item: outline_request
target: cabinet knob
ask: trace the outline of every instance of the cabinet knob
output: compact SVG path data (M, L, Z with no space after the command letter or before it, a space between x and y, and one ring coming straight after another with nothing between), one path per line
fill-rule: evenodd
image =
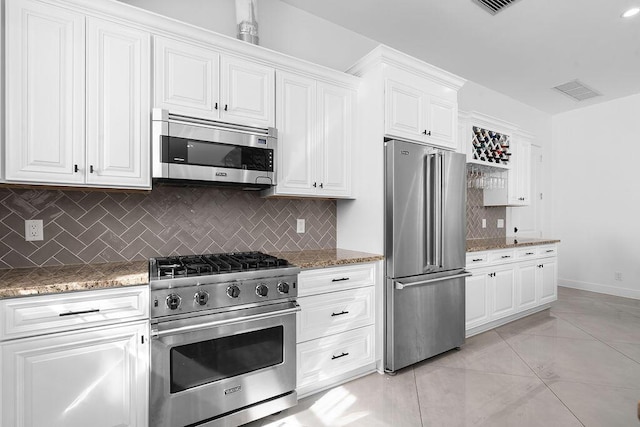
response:
M90 165L89 173L90 171L90 173L94 173L94 169L93 165Z
M74 168L73 169L74 173L80 172L79 171L79 169L77 164L74 164Z
M216 110L218 110L218 104L216 101L214 108Z
M225 104L224 111L228 111L228 106L229 105Z
M314 189L315 188L317 187L317 183L315 181L313 184Z
M320 183L319 186L321 188L323 188L323 183Z
M431 136L431 131L424 130L422 133L425 135L430 136Z

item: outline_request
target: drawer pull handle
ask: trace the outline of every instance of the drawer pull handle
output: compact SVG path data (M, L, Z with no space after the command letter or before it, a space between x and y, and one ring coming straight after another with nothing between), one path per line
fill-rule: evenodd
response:
M73 311L62 313L59 314L60 317L67 316L78 315L91 313L95 313L100 311L100 309L87 309L89 310L75 311L76 312Z
M550 253L555 251L551 249L550 250L546 250L546 253Z
M347 352L342 352L341 354L337 356L333 355L331 360L333 360L341 358L349 355L349 353Z
M526 252L525 255L534 255L534 253L532 252Z
M504 255L500 257L503 259L507 259L512 257L509 255Z
M344 311L344 310L339 313L332 313L331 316L333 317L342 315L347 314L350 312L348 311Z
M473 259L472 262L476 262L483 261L483 259L481 258L476 258L478 259Z
M336 279L332 279L332 282L336 282L347 281L351 279L348 277L344 277L342 278Z

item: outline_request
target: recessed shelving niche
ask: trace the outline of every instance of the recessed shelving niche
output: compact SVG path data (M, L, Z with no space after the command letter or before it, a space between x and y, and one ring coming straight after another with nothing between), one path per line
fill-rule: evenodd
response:
M504 168L508 168L511 155L510 148L510 136L508 135L482 128L477 126L472 126L472 152L474 162L478 162Z

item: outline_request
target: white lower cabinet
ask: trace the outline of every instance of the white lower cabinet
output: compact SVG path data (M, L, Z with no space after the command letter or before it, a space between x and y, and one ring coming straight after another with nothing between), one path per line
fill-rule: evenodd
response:
M30 297L3 300L0 306L0 317L12 325L0 339L0 425L20 427L146 427L148 422L149 352L148 290L147 286ZM47 329L46 318L55 323L54 312L65 321ZM23 325L43 325L43 330Z
M301 308L297 320L297 389L299 396L305 396L375 370L375 287L377 264L354 264L356 265L302 271L299 277L299 295L298 302Z
M549 246L529 247L518 251L502 250L467 253L467 268L473 275L466 280L466 323L467 337L515 319L557 299L557 248L554 244Z

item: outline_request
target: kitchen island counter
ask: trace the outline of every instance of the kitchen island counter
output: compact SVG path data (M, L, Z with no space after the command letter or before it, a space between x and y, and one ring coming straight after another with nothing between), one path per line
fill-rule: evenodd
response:
M8 298L24 296L49 294L65 292L140 285L148 284L148 261L136 261L134 262L120 262L59 266L0 269L0 298Z
M533 246L558 243L561 241L556 239L532 238L523 238L508 237L504 238L472 239L466 240L466 252L474 252L501 249L508 249L529 246Z
M305 250L301 251L273 252L269 252L269 254L286 260L302 269L311 269L361 263L374 262L384 259L383 255L374 254L336 248L336 249Z

